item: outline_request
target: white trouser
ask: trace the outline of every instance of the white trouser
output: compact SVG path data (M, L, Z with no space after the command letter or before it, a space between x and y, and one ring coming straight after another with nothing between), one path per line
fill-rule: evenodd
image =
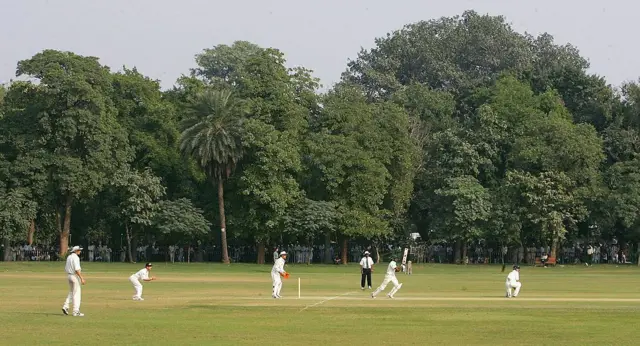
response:
M143 287L141 283L139 282L138 278L132 275L129 279L133 286L135 291L134 298L141 298L142 296Z
M273 289L272 295L275 296L280 296L280 291L282 287L282 281L281 277L279 273L271 273L272 279L273 285L272 283Z
M69 309L70 303L73 303L73 312L75 313L79 312L81 303L81 283L76 274L69 274L68 276L69 292L63 306L64 309Z
M511 297L512 295L512 289L515 289L514 293L513 291L513 295L514 297L518 296L520 290L522 286L523 285L519 282L513 282L507 281L506 284L506 291L507 297Z
M385 275L385 277L382 283L381 284L375 291L372 295L375 296L385 289L389 282L393 283L394 287L393 288L388 295L392 296L401 288L402 284L399 283L395 275Z

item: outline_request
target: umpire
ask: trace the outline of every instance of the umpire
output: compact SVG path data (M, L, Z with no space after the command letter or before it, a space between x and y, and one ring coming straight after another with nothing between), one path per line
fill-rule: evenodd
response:
M366 278L369 290L372 288L372 282L371 275L374 263L368 251L364 251L364 257L360 260L361 272L362 275L361 280L361 290L364 290L365 286L365 278Z

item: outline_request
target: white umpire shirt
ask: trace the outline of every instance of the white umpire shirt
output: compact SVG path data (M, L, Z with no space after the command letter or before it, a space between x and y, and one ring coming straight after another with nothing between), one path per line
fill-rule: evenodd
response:
M76 275L76 271L81 271L80 261L79 257L76 253L72 253L67 257L66 261L65 270L67 274L72 275Z
M371 269L374 264L374 263L371 257L370 256L366 256L361 259L360 264L363 269Z

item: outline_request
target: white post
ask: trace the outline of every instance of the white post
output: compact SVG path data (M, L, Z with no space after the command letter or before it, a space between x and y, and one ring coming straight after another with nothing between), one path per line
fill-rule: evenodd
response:
M302 279L298 278L298 297L300 300L301 296L301 280Z

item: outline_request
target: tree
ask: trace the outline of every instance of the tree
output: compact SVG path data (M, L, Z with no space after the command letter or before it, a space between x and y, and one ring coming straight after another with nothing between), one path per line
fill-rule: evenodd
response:
M244 154L244 150L242 142L243 132L243 113L237 102L232 96L231 92L209 89L197 97L191 105L190 110L190 117L183 122L183 131L180 138L180 149L183 155L193 158L217 186L223 260L224 263L230 263L227 246L227 239L224 203L224 179L228 178Z
M157 209L152 222L155 228L163 235L182 239L194 239L209 233L211 224L202 214L202 210L194 207L191 201L185 198L181 198L173 201L169 200L163 200L158 203Z
M308 199L304 199L293 208L290 213L284 217L284 232L302 240L305 245L312 246L312 241L320 235L335 232L337 229L338 214L334 204L330 202L320 201L316 201Z
M135 262L132 249L132 240L136 237L147 227L151 226L159 207L158 203L165 194L165 189L161 184L160 178L153 175L149 169L142 172L128 169L125 169L118 172L112 183L114 187L118 190L118 196L120 200L118 207L121 216L120 220L125 229L126 235L128 256L131 263Z
M240 98L247 111L245 126L244 145L245 152L237 173L228 181L229 188L240 193L230 199L235 216L230 220L236 229L246 231L242 235L236 231L235 235L255 242L258 247L258 263L263 257L265 243L281 237L283 218L289 210L302 196L300 186L303 151L302 144L309 118L318 111L317 80L311 76L311 71L303 68L289 69L285 66L284 54L274 48L263 48L247 42L239 41L230 46L218 45L196 56L197 68L192 71L192 77L201 80L203 85L211 85L231 90ZM189 78L187 88L196 91L199 85Z
M580 200L573 195L574 182L564 173L551 171L535 174L519 171L509 171L506 178L506 187L511 190L510 201L520 209L519 217L521 223L529 223L538 227L537 229L540 233L540 238L551 240L552 244L551 251L551 257L556 257L558 244L564 238L568 226L574 226L580 220L586 216L586 211Z
M0 186L0 239L2 239L5 250L4 255L4 261L8 261L9 251L11 241L22 239L30 223L36 217L37 204L32 200L28 190L24 189L14 189L7 191L4 186Z
M447 179L444 187L435 191L436 195L441 196L440 205L438 209L440 222L434 225L440 229L447 230L454 240L460 240L463 242L462 251L462 259L466 259L467 242L481 236L482 223L488 221L491 210L490 196L487 190L472 176L462 176Z
M97 58L80 56L72 53L46 50L18 63L17 76L27 76L39 82L18 82L11 84L5 101L7 112L6 116L16 120L12 129L12 139L26 144L22 149L25 154L44 159L49 191L47 205L53 209L59 234L61 255L66 254L71 226L71 215L73 204L91 198L107 184L112 174L130 159L130 152L125 135L115 118L115 112L109 96L111 85L111 76L108 69L100 65Z

